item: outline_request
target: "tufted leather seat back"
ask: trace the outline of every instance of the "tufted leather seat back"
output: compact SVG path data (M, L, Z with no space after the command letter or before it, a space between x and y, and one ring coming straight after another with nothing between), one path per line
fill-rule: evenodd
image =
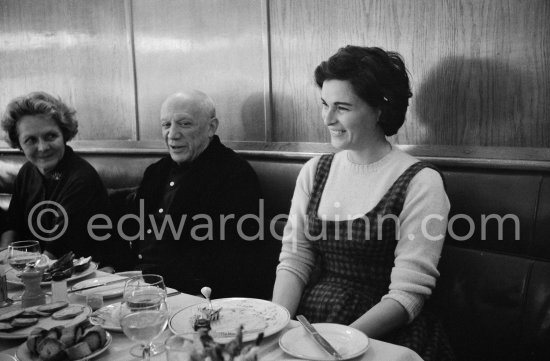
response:
M492 171L471 169L457 170L444 170L444 174L448 187L448 194L452 197L448 244L475 249L484 249L498 252L545 258L550 261L550 253L544 254L537 253L533 250L543 247L540 238L536 239L534 232L540 191L543 175L514 171Z

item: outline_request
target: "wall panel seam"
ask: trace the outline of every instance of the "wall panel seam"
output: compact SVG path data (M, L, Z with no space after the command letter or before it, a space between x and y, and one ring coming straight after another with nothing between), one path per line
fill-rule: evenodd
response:
M270 23L271 25L270 16L270 0L262 0L261 6L262 12L262 36L264 63L263 69L264 85L264 142L271 142L273 137L272 132L272 123L274 118L273 114L272 99L272 80L271 57L271 34Z
M134 23L133 14L133 0L125 0L125 8L127 36L127 40L129 47L130 52L129 57L130 66L133 83L134 109L135 119L132 125L132 136L133 140L138 141L140 140L139 117L138 88L138 80L137 73L135 49Z

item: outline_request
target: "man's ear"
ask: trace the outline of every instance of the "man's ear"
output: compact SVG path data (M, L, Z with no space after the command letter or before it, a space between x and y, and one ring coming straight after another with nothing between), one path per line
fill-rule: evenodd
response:
M208 133L209 137L213 137L216 132L219 124L219 119L218 121L217 117L214 117L209 120L208 129Z

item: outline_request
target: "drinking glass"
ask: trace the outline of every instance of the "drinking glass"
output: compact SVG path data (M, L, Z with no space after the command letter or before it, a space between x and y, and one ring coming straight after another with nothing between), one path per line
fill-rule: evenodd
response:
M8 245L7 256L7 262L15 271L17 277L23 271L28 263L38 261L41 257L41 252L39 242L35 240L25 240L23 241L19 241L13 242ZM21 300L21 295L15 295L11 298L14 300Z
M130 351L133 356L140 357L148 361L150 356L164 352L164 347L153 347L153 340L161 334L167 325L169 317L169 312L166 300L166 293L164 283L162 276L156 275L143 275L134 277L126 281L124 290L123 299L120 310L120 324L123 331L127 337L134 341L138 341L142 344L134 346Z

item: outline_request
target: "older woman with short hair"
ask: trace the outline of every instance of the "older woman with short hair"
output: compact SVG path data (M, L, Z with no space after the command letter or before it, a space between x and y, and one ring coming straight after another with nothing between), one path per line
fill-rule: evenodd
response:
M74 153L71 147L66 144L77 134L78 126L74 110L65 104L62 100L44 92L34 92L12 100L8 105L1 121L2 128L8 135L7 139L11 146L22 150L28 161L21 168L16 178L13 195L8 210L5 231L1 236L2 246L17 240L39 239L43 251L51 257L57 258L70 251L74 252L76 256L91 256L96 260L104 260L104 242L95 241L88 231L87 226L89 218L96 214L109 214L109 204L106 190L95 169L86 161Z

